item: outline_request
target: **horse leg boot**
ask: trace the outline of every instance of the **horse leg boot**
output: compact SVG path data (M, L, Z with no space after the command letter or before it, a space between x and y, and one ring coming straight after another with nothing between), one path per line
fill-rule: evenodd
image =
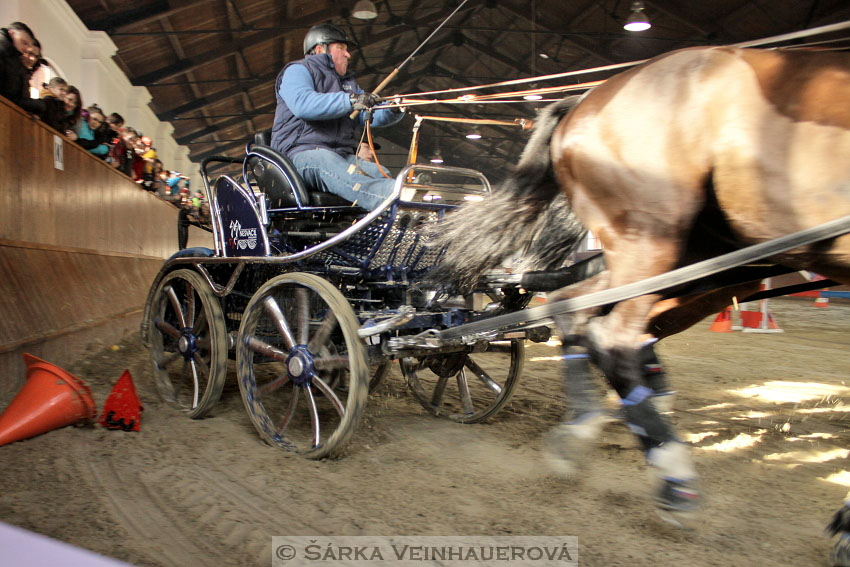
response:
M643 364L638 350L615 348L599 357L600 366L621 398L625 417L628 426L638 437L642 445L648 462L653 468L661 482L656 495L656 503L662 510L683 513L695 511L699 506L700 496L697 486L697 474L691 460L687 446L676 439L672 425L660 414L653 400L654 391L643 383Z
M564 338L563 351L565 382L565 390L568 407L565 422L553 429L545 438L544 455L552 470L561 476L566 478L574 476L588 451L601 432L605 424L611 420L610 416L602 410L598 392L592 378L589 361L589 355L586 350L578 345L578 341Z
M640 349L640 359L643 369L643 375L645 383L653 392L653 396L652 400L659 413L664 414L668 414L672 412L674 399L676 391L672 390L663 367L660 362L654 349L654 345L658 340L653 338L643 343Z

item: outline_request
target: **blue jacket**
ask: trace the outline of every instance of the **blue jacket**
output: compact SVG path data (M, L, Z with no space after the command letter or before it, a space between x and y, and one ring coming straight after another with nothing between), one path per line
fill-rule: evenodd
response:
M83 147L93 154L104 160L109 151L109 145L97 139L96 133L92 130L86 120L81 118L77 125L74 128L78 137L77 144Z
M355 154L358 141L356 133L358 125L364 124L364 112L355 121L348 117L352 110L349 94L363 92L354 79L352 72L341 77L337 74L329 54L307 55L304 59L287 64L277 76L275 88L277 104L272 134L271 147L290 156L302 151L315 148L327 148L343 156ZM372 123L375 127L388 126L401 120L402 114L383 109L375 112Z

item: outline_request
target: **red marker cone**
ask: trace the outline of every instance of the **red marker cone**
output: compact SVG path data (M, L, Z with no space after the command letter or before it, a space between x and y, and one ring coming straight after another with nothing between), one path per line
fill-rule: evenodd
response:
M109 429L119 429L125 431L139 431L141 415L143 408L137 395L129 370L125 370L106 399L99 423Z
M83 381L64 370L25 352L23 356L27 369L27 380L24 386L0 416L0 446L20 440L30 438L49 431L82 421L92 421L96 415L96 407L89 388Z

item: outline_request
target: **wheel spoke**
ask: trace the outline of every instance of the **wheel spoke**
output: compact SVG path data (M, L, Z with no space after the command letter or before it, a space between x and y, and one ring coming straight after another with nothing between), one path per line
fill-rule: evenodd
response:
M349 356L345 355L335 355L333 356L328 356L314 359L314 366L319 370L328 370L342 368L348 368L350 364Z
M172 308L177 316L181 328L187 327L183 309L175 292L172 286L169 286L164 290L167 295L171 304Z
M193 359L195 363L198 367L202 375L209 376L210 370L209 372L209 367L206 362L198 351L193 354Z
M304 388L308 401L308 405L310 413L313 435L313 448L317 448L320 443L320 425L317 406L316 407L316 402L312 392L309 386Z
M471 370L480 381L490 390L497 394L501 394L503 388L491 378L471 357L467 356L464 365Z
M285 414L278 429L277 433L282 436L284 431L294 415L298 400L299 392L299 387L293 385L293 391Z
M258 388L258 394L262 395L269 394L288 382L290 379L287 373L282 373L279 377L265 384Z
M309 295L306 288L298 287L296 291L298 310L298 344L306 345L309 338Z
M337 325L337 320L333 311L329 310L323 319L320 326L308 344L308 350L312 352L318 351L320 347L324 346L333 331Z
M271 317L275 325L282 336L286 350L292 349L295 343L291 330L277 302L271 295L263 299L264 308Z
M190 281L186 280L186 323L185 327L194 327L195 315L195 291Z
M248 348L254 352L262 355L286 363L287 354L279 349L260 340L254 337L249 337L246 342Z
M456 376L460 396L464 411L468 415L474 414L474 410L467 380L465 370L462 368Z
M323 392L325 396L329 398L337 412L342 419L345 415L345 408L335 393L322 379L317 376L312 377L312 382L316 387Z
M154 318L154 326L161 332L170 336L175 339L180 339L180 331L173 326L169 323L158 318Z
M206 311L205 309L201 309L201 310L194 322L192 326L192 332L197 336L205 326L208 326L207 322Z
M190 360L189 363L192 371L193 379L194 390L193 395L192 409L196 408L198 404L199 398L199 388L200 390L198 372L197 366L194 360Z
M434 407L439 407L442 401L442 399L448 380L448 376L440 376L434 390L432 398L431 403Z

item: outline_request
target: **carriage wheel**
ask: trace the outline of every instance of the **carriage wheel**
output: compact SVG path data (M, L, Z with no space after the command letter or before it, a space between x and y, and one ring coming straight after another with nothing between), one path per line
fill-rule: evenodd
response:
M245 309L237 341L237 360L239 384L248 414L263 439L270 444L316 459L332 454L344 445L356 428L367 400L369 376L364 347L357 334L358 322L348 301L333 285L316 275L301 273L279 275L265 283L253 296Z
M443 416L460 423L477 423L485 420L500 410L509 399L517 383L522 370L524 355L524 342L518 339L489 342L485 350L476 352L463 352L417 357L402 358L400 362L401 369L415 398L429 411L436 416Z
M154 296L150 312L151 343L150 354L156 386L161 397L167 402L183 410L192 418L201 418L213 407L220 397L227 373L227 348L226 329L221 305L207 282L194 270L180 269L167 274L160 283Z

